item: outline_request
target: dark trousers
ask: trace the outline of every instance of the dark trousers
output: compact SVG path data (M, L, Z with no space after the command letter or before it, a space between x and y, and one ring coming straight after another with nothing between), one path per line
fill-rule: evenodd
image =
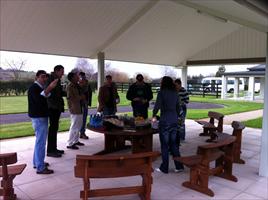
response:
M88 106L87 105L83 105L83 120L81 130L80 129L80 134L85 134L86 129L86 125L88 113Z
M148 106L145 104L136 104L132 105L133 107L133 116L136 117L140 116L144 118L145 119L149 118L148 117Z
M186 133L185 126L185 121L187 112L187 108L186 105L182 105L181 108L179 116L178 129L178 145L180 142L180 140L185 140L185 134L186 136L185 131Z
M57 148L57 135L59 124L59 120L61 113L62 112L56 109L49 109L49 128L47 142L47 153L51 153L56 152Z

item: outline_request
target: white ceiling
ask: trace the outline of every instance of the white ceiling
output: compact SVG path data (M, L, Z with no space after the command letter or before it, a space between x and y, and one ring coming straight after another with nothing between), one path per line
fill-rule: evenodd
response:
M268 30L268 17L259 14L231 0L193 0L189 1L155 0L87 0L66 1L36 0L28 1L14 0L10 1L1 0L1 26L0 49L3 50L62 55L81 57L95 58L99 51L105 52L105 59L169 65L179 65L190 59L212 46L227 38L246 25L259 33L251 36L250 40L258 36L265 43L267 37L262 37ZM260 50L242 55L249 57L262 57L265 53L265 48ZM208 16L199 14L197 10L229 20L225 23ZM233 49L232 55L221 55L228 58L241 56L238 48L229 47ZM249 40L246 36L244 40ZM207 59L203 55L202 59Z

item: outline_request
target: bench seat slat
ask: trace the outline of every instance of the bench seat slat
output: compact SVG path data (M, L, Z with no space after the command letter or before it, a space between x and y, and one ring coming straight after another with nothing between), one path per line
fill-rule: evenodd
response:
M94 189L89 191L89 197L109 196L120 195L136 194L134 193L140 194L144 193L144 188L141 186L133 186L131 187L126 187L116 188L98 189ZM84 197L84 191L82 191L81 190L80 195L81 198Z
M21 165L16 165L8 166L8 175L18 175L22 173L26 166L26 164L19 164ZM0 167L0 177L1 177L3 176L2 167Z

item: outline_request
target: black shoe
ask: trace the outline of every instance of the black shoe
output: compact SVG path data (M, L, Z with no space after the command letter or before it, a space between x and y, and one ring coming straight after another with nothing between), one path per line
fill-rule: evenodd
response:
M57 152L53 152L51 153L47 153L48 158L49 157L53 157L57 158L63 156L59 153Z
M75 145L82 146L86 145L85 144L78 141L79 142L75 143Z
M60 154L64 154L64 150L58 150L57 148L56 152Z
M35 173L40 174L50 174L54 173L54 171L47 168L44 168L42 171L38 171Z
M74 144L75 145L67 146L68 149L78 150L79 148Z
M49 163L48 162L44 162L46 169L49 165ZM33 166L34 170L36 167L37 166Z
M80 137L82 139L89 139L89 137L85 135L85 133L82 134L81 132Z

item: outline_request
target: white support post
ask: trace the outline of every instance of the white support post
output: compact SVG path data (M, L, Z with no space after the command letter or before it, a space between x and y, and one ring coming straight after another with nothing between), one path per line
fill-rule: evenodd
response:
M249 80L248 89L249 98L252 102L254 99L255 85L255 77L249 77Z
M259 171L259 175L261 176L268 177L268 33L265 34L267 34L266 47L266 61L265 80L265 85L264 102L263 117L262 126L261 145L260 160Z
M181 70L182 78L181 77L182 85L186 90L187 88L187 76L188 66L183 66Z
M265 83L265 79L266 78L262 77L260 79L260 98L263 99L264 97L264 89Z
M235 99L239 97L239 80L241 80L237 77L235 77L234 84L234 97Z
M222 78L222 82L221 95L221 99L226 99L227 87L227 77L223 75Z
M105 60L105 56L104 52L99 52L98 55L98 77L97 88L99 91L99 88L103 85L104 81L104 74Z

